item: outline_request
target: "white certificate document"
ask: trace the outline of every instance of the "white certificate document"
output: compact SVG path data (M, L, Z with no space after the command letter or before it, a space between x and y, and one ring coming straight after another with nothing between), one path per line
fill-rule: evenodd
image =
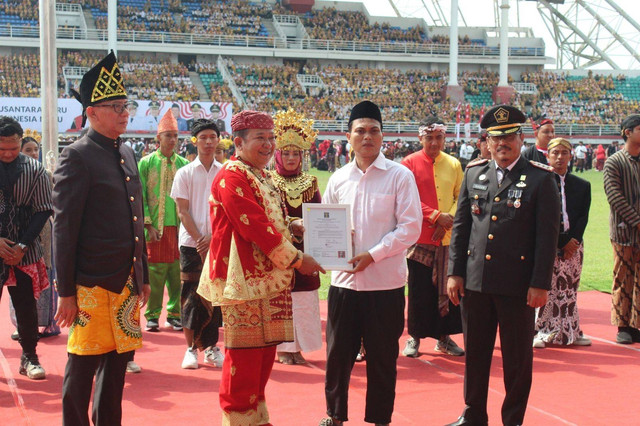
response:
M326 270L348 270L353 269L353 265L347 263L353 256L351 229L350 204L333 204L303 203L304 243L305 253L309 254Z

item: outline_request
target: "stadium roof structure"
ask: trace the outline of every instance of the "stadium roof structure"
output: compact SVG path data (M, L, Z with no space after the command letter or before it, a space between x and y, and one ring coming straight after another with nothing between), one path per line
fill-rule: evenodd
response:
M630 10L637 10L637 2L633 0L511 0L512 5L518 1L527 2L535 2L537 10L556 47L556 68L561 69L585 69L604 66L616 70L640 69L640 24L630 15ZM449 17L449 1L437 0L388 0L398 16L423 16L432 26L448 25ZM499 27L500 14L499 9L500 0L493 0L495 26ZM459 6L460 23L467 25L463 12L463 8ZM531 16L522 16L524 22L531 22Z

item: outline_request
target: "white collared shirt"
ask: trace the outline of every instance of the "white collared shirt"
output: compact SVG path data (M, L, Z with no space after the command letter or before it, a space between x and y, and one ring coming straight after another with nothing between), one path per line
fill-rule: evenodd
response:
M215 175L222 169L222 164L214 160L208 172L197 156L194 161L183 167L178 170L175 175L170 195L173 200L184 199L189 201L189 213L201 235L211 235L211 224L209 212L209 197L211 193L211 188ZM189 234L181 222L179 232L179 245L195 248L197 244L195 239Z
M365 251L369 252L374 260L365 270L354 274L338 271L332 271L332 285L359 291L391 290L404 286L406 279L406 250L417 241L421 233L422 215L419 195L413 174L407 168L392 161L380 154L364 173L357 166L354 160L336 171L330 178L321 202L327 204L350 204L352 227L355 231L353 239L354 247L354 256Z
M566 175L561 175L556 173L560 178L561 186L560 184L561 193L560 191L561 196L562 208L563 228L562 232L566 232L570 229L570 225L566 205L565 181Z
M496 161L494 160L496 170L497 180L498 183L501 184L504 177L504 174L502 170L498 165ZM507 165L506 170L511 171L520 158L520 156L518 156L518 158L508 166Z

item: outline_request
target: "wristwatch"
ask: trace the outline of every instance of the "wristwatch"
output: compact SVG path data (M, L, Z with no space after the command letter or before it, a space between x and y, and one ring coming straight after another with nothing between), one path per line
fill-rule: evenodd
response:
M28 250L28 246L22 243L18 243L17 246L24 252L22 253L26 253Z

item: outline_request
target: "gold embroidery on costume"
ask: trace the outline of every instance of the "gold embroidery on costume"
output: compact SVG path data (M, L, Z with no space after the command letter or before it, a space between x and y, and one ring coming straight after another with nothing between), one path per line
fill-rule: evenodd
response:
M119 96L126 96L126 92L122 83L123 82L123 78L116 62L110 71L103 67L95 84L91 96L91 104L109 98Z
M274 183L281 193L285 195L288 203L295 208L299 207L303 203L311 201L318 190L317 178L304 172L292 177L284 177L275 172L272 172L272 178Z
M249 222L248 218L246 214L242 214L240 217L240 221L246 225L249 225Z
M221 188L225 188L225 179L221 179L219 183L219 184Z
M236 187L236 193L242 197L244 197L244 194L242 188L238 187Z
M77 292L78 316L70 329L67 347L67 352L79 355L97 355L116 350L121 353L137 349L142 346L142 336L139 319L139 300L136 294L132 277L130 276L122 292L118 294L110 292L103 288L97 286L93 287L76 286Z

